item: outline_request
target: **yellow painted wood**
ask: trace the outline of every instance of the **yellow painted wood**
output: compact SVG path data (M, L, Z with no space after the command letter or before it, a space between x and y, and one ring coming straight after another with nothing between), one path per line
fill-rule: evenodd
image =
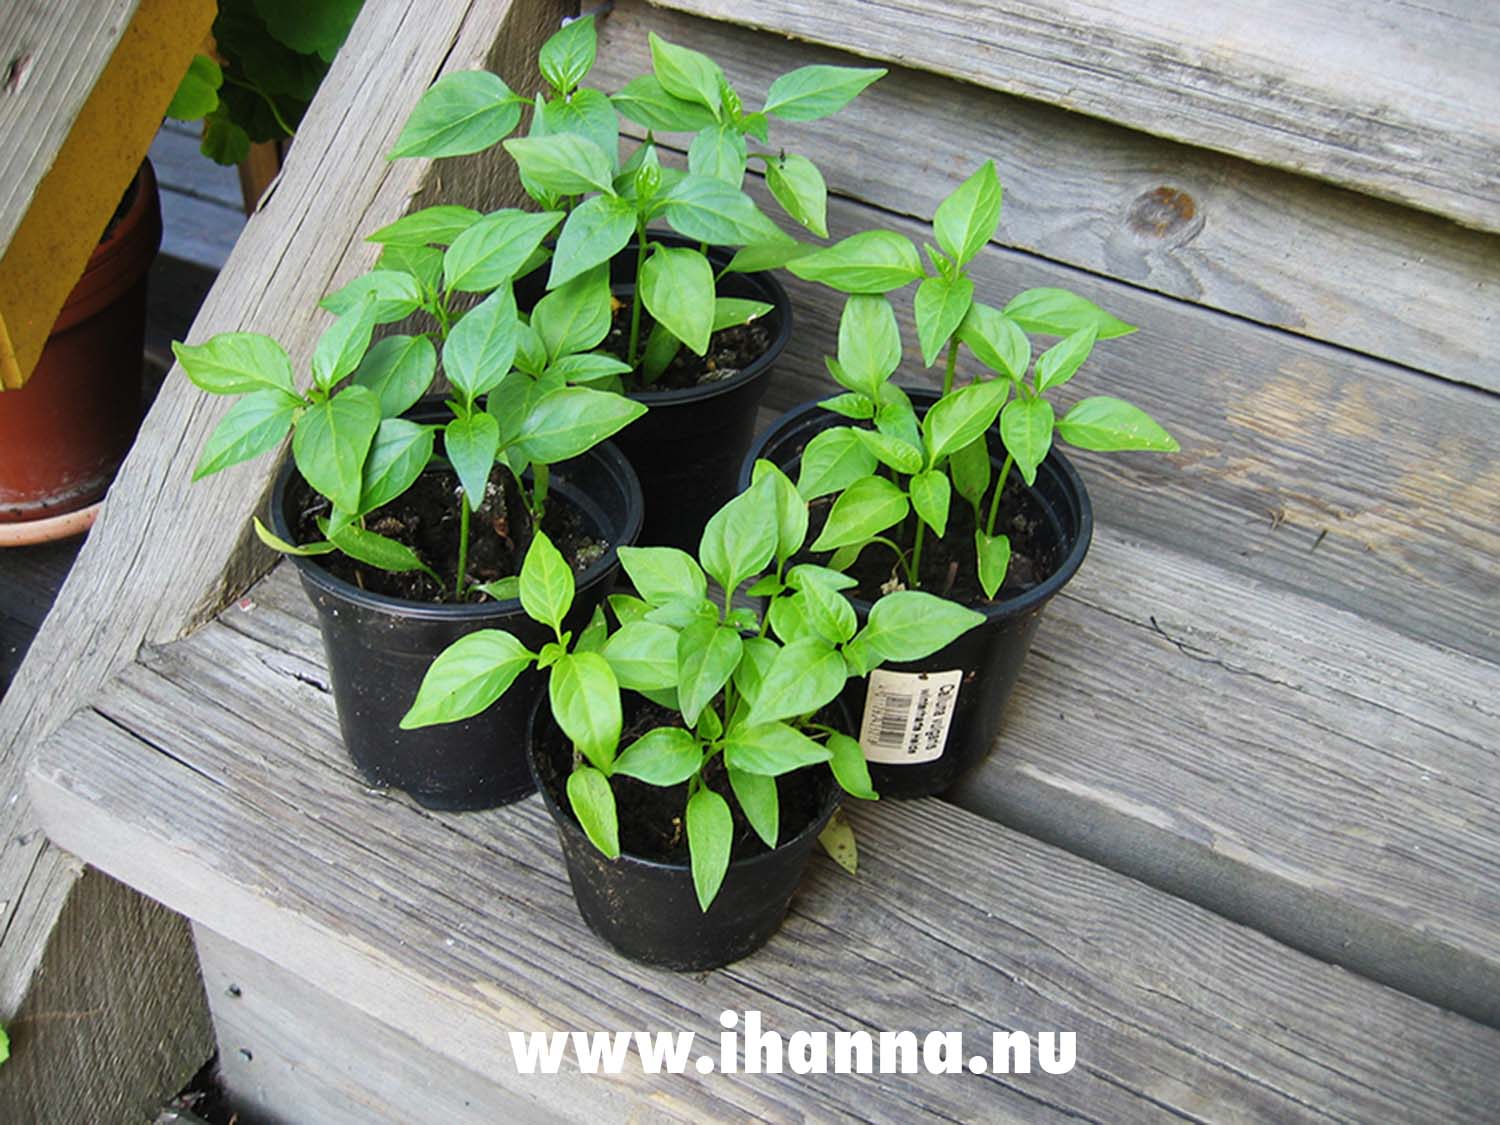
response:
M143 157L192 55L209 31L216 9L213 0L140 0L114 51L100 73L53 164L39 184L25 216L0 261L0 388L18 388L30 377L57 316ZM48 49L67 50L64 43Z

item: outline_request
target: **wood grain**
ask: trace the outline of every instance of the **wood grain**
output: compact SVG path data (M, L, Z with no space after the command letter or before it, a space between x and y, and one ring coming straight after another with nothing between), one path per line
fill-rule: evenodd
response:
M935 800L858 810L864 871L852 880L820 858L784 929L769 949L723 972L690 977L642 971L601 949L576 916L545 814L535 801L483 814L441 815L364 793L335 736L329 697L280 661L307 659L214 623L131 668L51 741L32 774L36 800L61 842L207 926L439 1053L572 1118L831 1120L855 1105L868 1120L963 1119L1127 1121L1179 1117L1301 1120L1334 1110L1352 1118L1450 1119L1479 1111L1499 1095L1500 1034L1323 964L1199 909ZM772 1029L961 1029L976 1044L994 1028L1077 1032L1079 1066L1068 1075L688 1076L669 1085L635 1072L602 1081L570 1070L543 1083L517 1084L504 1034L510 1029L683 1029L714 1038L724 1009L759 1009Z
M836 117L809 123L773 123L772 144L815 160L835 193L928 222L941 200L987 157L995 160L1006 191L999 244L1475 386L1500 391L1500 375L1487 342L1500 328L1500 239L1426 214L1253 163L1158 138L1051 106L897 66ZM650 67L647 32L710 54L750 106L760 106L773 79L796 67L815 64L858 65L864 61L844 53L623 0L601 25L601 51L591 81L611 92Z
M1047 611L991 759L950 796L960 804L1210 907L1313 954L1494 1026L1500 1020L1500 838L1500 667L1397 635L1370 622L1101 528L1083 568Z
M1112 393L1147 409L1181 441L1182 452L1174 455L1069 453L1083 474L1098 519L1140 539L1364 616L1403 634L1500 662L1500 398L1474 389L1413 377L1409 371L991 245L972 265L979 298L999 307L1022 288L1060 285L1077 291L1141 328L1136 334L1102 343L1081 373L1057 394L1059 413L1083 396ZM785 277L797 311L797 327L767 395L766 405L778 409L833 391L821 358L834 350L842 294ZM927 227L861 205L830 201L830 231L835 238L877 226L900 231L921 242ZM908 291L893 296L908 355L897 382L940 382L940 373L920 369ZM748 188L764 196L759 180Z
M19 1001L39 960L41 947L74 874L51 860L20 782L36 742L86 701L109 675L133 659L143 639L163 640L184 634L260 573L269 561L247 528L275 466L271 456L190 486L189 475L204 441L230 404L200 393L174 371L159 396L62 593L0 708L0 892L0 997ZM385 160L410 106L441 72L491 63L519 89L531 88L535 48L544 30L554 28L565 5L539 0L475 6L464 0L419 5L368 5L298 131L301 140L275 190L245 230L194 327L194 341L226 330L262 330L280 338L303 373L315 338L327 321L314 307L338 278L374 264L375 247L361 243L361 235L401 216L436 171L428 161ZM443 171L449 193L467 202L496 204L505 178L495 171L478 180L456 165Z
M1480 229L1500 232L1500 188L1493 157L1500 145L1500 67L1500 24L1492 10L1457 0L1423 3L1412 0L1347 0L1310 6L1294 0L1233 0L1208 6L1186 0L1142 6L1111 0L1037 0L1026 4L970 3L963 0L880 0L855 6L772 0L750 6L727 0L661 0L663 6L760 28L1037 100L1145 132L1321 179L1426 210Z

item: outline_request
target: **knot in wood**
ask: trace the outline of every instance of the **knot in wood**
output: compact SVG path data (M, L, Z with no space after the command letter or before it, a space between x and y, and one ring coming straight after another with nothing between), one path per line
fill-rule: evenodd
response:
M1143 193L1133 201L1127 212L1126 223L1132 234L1142 241L1179 245L1189 240L1201 230L1204 221L1195 200L1188 192L1169 186L1161 186Z

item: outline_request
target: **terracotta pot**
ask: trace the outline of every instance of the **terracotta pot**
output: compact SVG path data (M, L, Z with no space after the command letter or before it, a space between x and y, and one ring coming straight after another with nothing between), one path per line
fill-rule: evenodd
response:
M32 376L22 389L0 392L0 522L13 538L55 538L81 530L75 522L55 518L87 507L103 496L132 443L142 415L144 334L146 317L146 274L161 242L161 213L155 177L149 163L142 165L134 198L123 217L93 251L84 273L66 301ZM27 536L19 524L36 524L36 535Z

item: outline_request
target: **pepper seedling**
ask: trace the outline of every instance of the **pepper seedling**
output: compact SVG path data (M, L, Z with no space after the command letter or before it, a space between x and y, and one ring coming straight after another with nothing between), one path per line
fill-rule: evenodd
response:
M866 425L832 427L812 438L802 455L798 487L805 499L836 495L813 551L835 551L830 566L845 570L864 548L876 543L894 552L906 586L918 588L925 534L945 535L953 492L972 505L975 519L974 553L981 589L993 600L1004 581L1012 551L1008 536L995 533L1000 500L1013 468L1030 487L1055 437L1082 449L1177 451L1178 443L1144 411L1116 397L1088 396L1058 418L1049 395L1072 379L1099 341L1136 330L1079 295L1057 288L1030 288L999 309L976 300L968 267L998 229L1002 190L992 161L987 161L938 206L932 228L937 245L926 244L927 267L908 237L886 230L863 232L788 263L791 273L849 294L840 318L836 358L825 359L829 373L846 391L824 402L824 408ZM907 394L889 380L904 360L899 328L888 294L917 281L913 308L923 362L928 367L946 355L941 398L919 419ZM993 472L987 436L996 425L1006 454L999 474ZM955 378L962 344L980 366L962 386ZM1062 337L1034 359L1028 332ZM898 529L914 515L908 546Z
M836 782L853 797L875 798L860 743L819 717L850 679L887 662L921 659L983 621L981 614L917 590L894 593L876 602L863 629L843 591L853 584L846 576L822 567L790 564L807 537L808 506L781 470L761 461L751 487L726 504L705 526L697 558L672 547L620 547L620 560L637 593L613 595L576 638L561 627L574 595L572 574L543 535L535 537L520 574L519 593L526 615L551 630L555 638L534 652L508 632L484 629L461 638L434 660L402 725L406 729L469 718L496 702L524 670L533 666L548 673L547 707L576 752L565 788L570 808L592 843L609 858L619 857L619 815L610 779L619 775L661 787L686 785L684 816L696 895L705 912L716 897L730 863L733 801L768 848L781 837L777 776L826 762ZM622 747L622 690L637 693L671 713L673 718ZM754 578L750 592L769 599L761 609L733 604L733 592ZM711 785L706 770L721 759L728 789ZM710 577L723 594L710 596Z

